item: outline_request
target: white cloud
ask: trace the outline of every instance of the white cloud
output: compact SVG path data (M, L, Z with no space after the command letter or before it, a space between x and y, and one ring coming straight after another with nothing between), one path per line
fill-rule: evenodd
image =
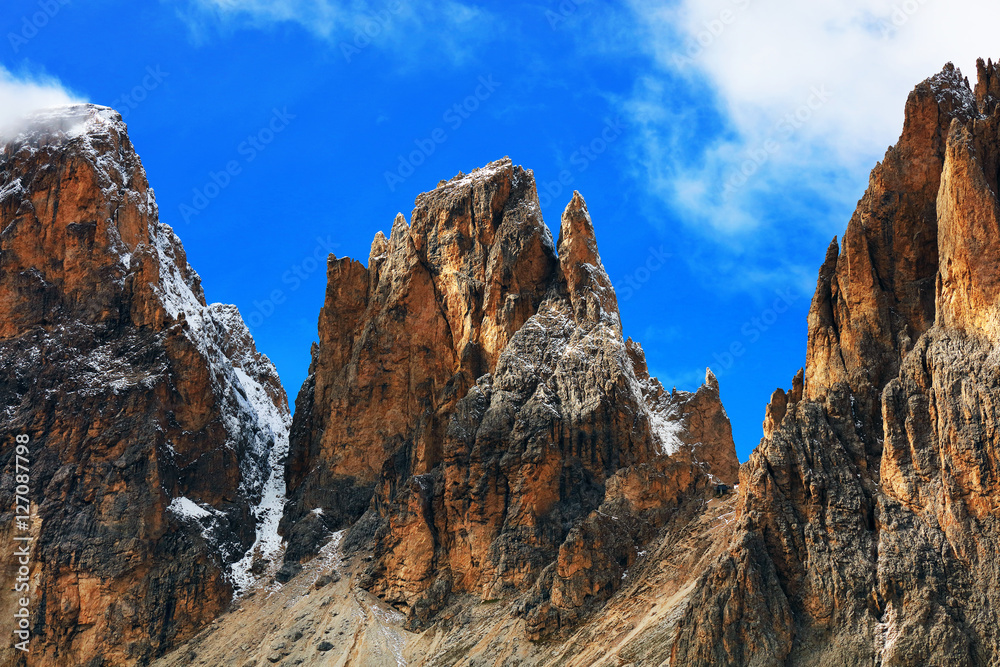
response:
M42 76L16 76L0 65L0 136L7 136L16 131L29 113L41 109L75 103L82 101L79 97L65 89L57 80Z
M495 33L497 18L485 10L453 0L415 2L399 0L336 2L332 0L175 0L183 6L181 13L200 39L204 39L206 28L213 26L266 28L283 23L297 24L318 37L329 41L350 62L354 56L373 44L384 50L421 56L412 60L418 61L432 54L453 61L462 61L472 53L472 45L491 38Z
M843 230L851 210L867 184L867 173L899 135L908 91L951 61L974 78L976 57L998 57L995 33L1000 6L965 0L823 0L629 0L640 38L634 42L657 63L637 84L625 106L635 125L634 162L639 177L692 228L712 239L732 254L751 258L765 282L807 283L815 258L769 252L776 239L791 235L828 237ZM800 212L800 226L790 230L787 217ZM771 226L776 217L787 221L782 230Z
M806 141L826 141L837 149L837 160L846 161L873 154L874 146L884 147L898 138L906 95L917 83L939 71L948 60L974 74L976 57L997 56L995 27L1000 16L1000 6L969 0L827 0L806 3L789 0L682 0L677 11L665 12L657 1L632 3L657 45L657 57L666 68L683 70L690 48L692 75L705 74L716 87L727 112L740 131L750 134L794 111L806 101L814 87L825 87L834 97L800 130Z

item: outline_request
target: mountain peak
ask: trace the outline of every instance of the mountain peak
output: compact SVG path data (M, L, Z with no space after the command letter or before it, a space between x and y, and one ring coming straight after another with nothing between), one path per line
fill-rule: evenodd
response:
M395 221L384 259L331 272L312 372L297 402L291 447L290 501L283 525L289 544L283 576L291 576L331 532L369 521L378 537L362 586L408 611L411 628L430 620L454 591L495 597L529 589L545 568L558 565L543 594L561 601L558 609L534 600L523 612L533 633L547 634L553 625L580 612L590 594L604 600L621 587L623 570L636 556L630 549L633 527L662 525L671 505L697 495L720 478L734 483L738 466L729 423L712 381L695 394L671 396L647 373L640 346L623 339L614 290L599 256L594 226L584 198L576 191L561 217L558 250L540 212L533 173L503 158L418 196L408 226L401 215ZM615 552L595 554L581 534L598 529L617 545ZM631 516L619 526L598 525L603 511ZM371 256L381 257L384 244L376 237ZM563 567L576 558L587 565Z
M57 479L59 503L46 503L37 488L38 521L33 525L40 598L73 601L44 610L32 650L32 664L147 664L173 642L188 637L227 608L236 593L250 584L252 561L274 553L290 412L272 362L258 352L236 307L205 304L200 282L171 227L160 222L154 197L120 116L108 107L75 105L34 113L0 153L0 403L5 407L5 424L31 436L37 479ZM0 663L15 664L6 647L0 650ZM164 614L163 609L184 609L182 615ZM81 557L81 543L90 543L89 554Z
M561 270L566 280L568 292L575 314L579 321L609 319L619 330L621 326L616 296L609 277L600 259L594 227L584 198L576 190L562 215L558 244L558 253Z
M991 115L1000 97L1000 63L993 63L991 59L985 62L981 58L977 60L977 83L975 87L975 98L981 114Z
M510 174L515 167L509 155L480 167L477 167L467 174L461 171L455 176L447 180L441 181L431 193L424 193L421 197L443 189L468 186L477 181L481 182L504 177Z
M49 140L69 140L85 135L112 135L122 136L127 133L126 126L120 114L112 108L88 103L82 103L47 108L33 111L7 128L0 134L7 142L24 142L44 137Z

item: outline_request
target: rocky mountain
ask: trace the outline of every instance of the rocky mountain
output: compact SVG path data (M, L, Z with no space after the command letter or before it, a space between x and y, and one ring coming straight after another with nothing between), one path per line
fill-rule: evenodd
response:
M24 655L6 641L0 649L2 663L41 666L145 664L217 617L252 580L251 566L277 548L277 525L284 493L282 466L290 420L287 400L272 363L258 352L235 306L206 304L200 282L172 228L160 222L154 196L118 113L103 107L79 105L35 115L16 136L6 138L0 157L0 404L4 435L0 450L0 540L11 545L15 536L30 537L31 653ZM29 436L31 524L22 530L15 523L15 435ZM12 619L22 594L5 585L0 595L0 614ZM22 558L6 547L0 555L5 581L15 581Z
M577 618L581 611L613 595L641 547L685 499L721 484L735 484L738 467L731 431L712 374L697 395L668 394L647 372L641 347L623 338L614 290L599 257L593 226L584 200L577 192L564 212L557 241L542 222L533 175L505 159L446 182L418 198L410 222L398 215L388 238L375 236L367 268L352 260L330 258L328 288L310 373L296 402L287 478L290 500L282 526L289 539L281 578L291 577L334 531L351 527L344 544L373 551L374 557L360 585L406 612L408 629L424 628L456 593L494 601L530 592L520 612L540 637Z
M953 65L919 85L908 97L903 135L878 166L840 245L833 241L823 265L810 313L807 364L789 394L777 390L768 408L764 439L740 472L739 529L724 556L701 579L671 653L678 664L927 665L992 665L1000 654L997 618L1000 488L998 297L1000 234L997 199L1000 158L998 65L980 62L975 90Z
M296 402L287 472L289 501L281 527L288 542L278 580L255 591L235 611L156 664L212 664L455 664L464 660L500 664L542 657L536 647L566 645L566 655L592 665L594 642L578 632L585 619L601 618L610 601L658 581L688 586L716 545L704 535L729 526L739 465L714 374L697 393L667 392L649 375L641 346L623 337L615 293L601 261L587 205L577 192L565 209L556 239L541 220L533 175L505 159L447 181L419 197L409 221L398 215L389 236L376 235L367 267L350 259L329 258L327 293L309 375ZM604 634L621 640L620 628Z
M601 261L588 206L575 192L554 238L541 219L533 174L504 159L439 184L373 242L367 264L332 256L310 369L290 421L277 378L231 306L207 305L175 235L161 222L121 121L110 110L81 106L43 119L5 147L0 168L0 359L4 423L32 437L33 577L39 600L36 664L256 666L277 665L509 665L986 666L999 664L1000 488L1000 66L980 61L975 88L952 66L917 86L908 99L902 136L876 167L845 235L827 251L809 314L806 365L765 407L761 445L739 466L713 373L696 393L668 392L649 374L641 346L623 335L615 292ZM4 443L2 540L12 538L11 445ZM13 613L14 598L5 592L0 613Z
M712 375L697 394L665 393L648 377L639 346L621 338L613 291L600 264L586 206L577 194L565 211L558 242L550 240L537 217L529 174L504 161L447 182L419 198L410 226L399 218L389 240L377 237L368 266L334 259L311 372L297 402L288 480L292 500L282 523L289 540L283 579L158 664L507 665L995 665L1000 654L998 631L1000 328L1000 204L1000 66L980 61L975 88L951 65L918 86L908 98L903 134L877 167L842 240L831 243L811 306L806 364L787 390L777 389L765 411L762 442L740 470L735 494L717 481L734 481L727 424Z

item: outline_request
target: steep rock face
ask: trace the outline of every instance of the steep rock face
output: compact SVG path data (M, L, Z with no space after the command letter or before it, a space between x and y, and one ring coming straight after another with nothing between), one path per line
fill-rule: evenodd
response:
M976 116L976 100L960 72L950 65L939 74L918 85L907 100L904 127L900 139L871 174L869 187L849 224L839 251L834 241L823 266L809 318L809 339L803 391L807 400L821 400L828 388L846 382L854 396L862 425L861 436L876 467L882 428L878 406L881 389L898 371L900 360L921 334L935 323L935 284L939 266L937 200L951 121L966 124Z
M975 91L952 66L918 86L908 100L903 134L876 169L841 244L832 243L820 272L810 314L807 361L788 389L776 389L764 415L763 441L740 471L737 494L726 493L737 467L722 446L728 428L712 375L696 394L668 393L648 377L640 347L623 341L581 200L573 199L565 216L553 275L536 310L449 413L437 464L407 478L385 465L367 513L346 534L339 588L329 594L292 596L283 589L246 613L266 639L250 645L252 665L287 657L319 665L326 659L287 640L299 618L310 618L306 633L351 635L351 641L333 639L343 655L377 664L446 665L647 665L994 666L1000 653L1000 425L1000 341L997 336L1000 142L997 134L1000 67L980 61ZM190 650L223 657L244 620L235 615ZM300 613L275 629L273 617L292 605ZM299 400L314 412L327 410L304 391ZM396 615L363 587L408 612ZM329 560L306 564L316 578ZM185 664L190 652L163 664Z
M1000 238L997 211L996 65L981 62L975 93L952 66L917 87L909 98L903 135L876 170L839 249L834 242L821 271L810 315L807 365L791 392L776 391L765 417L765 438L740 473L739 527L728 555L705 574L673 646L678 664L779 664L986 665L1000 652L996 630L998 533L997 419L997 316Z
M297 400L288 476L292 502L283 524L290 538L288 576L328 532L354 523L345 543L375 550L362 585L407 612L411 628L431 620L454 593L469 593L490 601L532 591L521 608L537 635L549 633L576 619L581 610L603 602L620 587L621 572L681 500L721 483L734 484L738 466L732 436L713 375L698 394L667 393L647 373L641 348L623 339L615 294L599 256L593 226L583 198L576 193L564 213L557 244L540 218L532 174L504 160L446 182L418 199L410 225L399 215L388 240L376 237L367 269L348 259L331 259L327 300L320 317L320 343L314 350L311 374ZM612 570L586 537L608 501L629 510L632 520L598 528L609 542L617 543ZM651 523L637 531L640 516Z
M354 522L367 508L385 463L395 468L385 481L392 486L413 472L425 473L438 464L448 415L480 375L490 372L511 335L536 311L556 265L551 236L540 220L530 175L506 161L492 164L480 178L461 178L418 198L411 225L398 215L388 240L380 233L373 242L368 269L353 260L331 258L328 268L328 290L319 325L320 339L305 387L298 397L287 478L292 501L282 530L290 537L289 557L297 557L314 550L317 519L308 514L317 507L324 512L323 525L334 530Z
M1000 505L997 490L1000 485L1000 434L997 427L1000 409L1000 347L980 335L952 329L931 329L908 356L898 377L885 389L883 409L887 432L881 474L883 494L879 498L878 516L879 526L878 594L885 600L883 662L890 665L945 664L992 664L1000 650L997 582L1000 578L997 555L1000 544Z
M215 618L248 581L246 552L267 543L266 524L275 532L278 510L263 504L280 494L281 474L272 474L285 446L290 419L286 399L272 364L257 351L235 307L205 304L199 280L171 228L160 223L153 195L119 115L108 108L83 105L40 114L4 145L0 161L0 404L6 436L1 448L0 537L12 544L14 498L13 433L30 436L33 553L31 559L32 665L141 665ZM0 611L12 615L17 596L8 588L0 597ZM7 550L0 558L3 571L13 579L17 561ZM6 645L0 652L6 665L25 659Z

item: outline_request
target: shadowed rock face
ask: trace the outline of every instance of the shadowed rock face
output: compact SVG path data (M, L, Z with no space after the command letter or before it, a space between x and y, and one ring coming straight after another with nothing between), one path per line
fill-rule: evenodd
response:
M33 637L28 665L142 665L212 620L229 605L242 574L233 566L257 540L255 510L268 482L272 453L284 445L290 419L286 399L272 364L257 351L235 307L205 304L198 276L188 265L181 244L169 226L159 223L154 197L119 115L108 108L80 105L38 115L19 135L7 141L0 152L0 400L5 436L0 448L0 539L11 545L14 531L14 433L30 436L30 497L36 514L30 522ZM0 596L0 612L11 619L18 594L5 587ZM18 565L10 549L0 554L0 569L11 582ZM0 651L4 665L24 659L6 643Z
M505 159L447 182L418 198L409 224L399 215L388 238L376 236L367 268L349 259L330 259L329 282L310 374L297 400L287 477L291 499L282 527L289 539L285 576L294 573L297 560L314 553L329 531L354 526L346 542L375 549L363 585L409 613L410 627L421 626L446 604L452 592L471 593L488 600L535 589L522 611L539 635L575 618L581 609L611 597L639 547L682 499L717 482L735 483L738 462L714 375L697 394L667 393L647 373L641 347L623 339L615 294L600 259L586 202L576 193L565 211L556 243L540 218L533 176ZM610 502L636 520L598 528L602 508ZM583 534L597 530L618 548L598 554ZM641 515L650 525L640 532L633 524Z
M917 87L908 100L903 135L877 167L839 248L835 241L822 268L810 315L808 353L804 376L789 393L776 391L765 420L765 438L740 473L740 527L727 556L706 574L673 647L678 664L779 664L986 665L1000 652L997 624L1000 538L1000 443L997 430L1000 225L997 221L998 164L997 65L981 62L975 92L952 66Z
M328 268L328 290L319 325L320 342L314 353L310 374L298 398L287 477L292 502L283 527L290 540L288 558L298 558L312 549L322 521L310 510L323 508L322 523L333 530L351 524L367 509L377 483L389 484L388 496L413 473L424 474L440 463L442 442L450 412L480 376L489 372L512 334L536 311L555 267L551 236L540 222L530 175L508 163L493 165L490 178L467 179L418 198L412 226L398 215L388 240L379 232L373 243L368 269L350 259L331 259Z

